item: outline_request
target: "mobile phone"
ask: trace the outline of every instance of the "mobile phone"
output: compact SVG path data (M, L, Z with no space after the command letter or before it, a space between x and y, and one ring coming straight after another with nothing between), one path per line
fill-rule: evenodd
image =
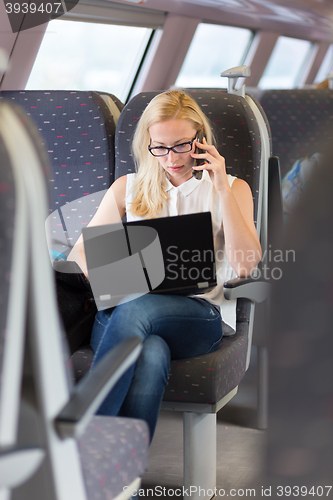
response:
M197 171L193 169L192 170L192 176L199 180L202 178L203 171ZM197 142L203 143L203 138L206 138L205 133L201 130L198 134ZM204 164L206 160L199 159L195 159L194 162L194 166L198 166ZM205 153L205 150L197 148L196 146L195 150L195 154L201 154Z

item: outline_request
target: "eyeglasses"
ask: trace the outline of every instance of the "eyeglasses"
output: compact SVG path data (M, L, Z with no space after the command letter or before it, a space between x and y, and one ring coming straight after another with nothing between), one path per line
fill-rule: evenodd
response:
M170 151L172 151L177 154L180 154L189 152L192 150L192 146L195 139L196 139L197 135L192 139L192 140L184 143L178 144L172 147L160 146L155 147L149 146L148 147L149 152L154 156L156 157L160 157L168 155Z

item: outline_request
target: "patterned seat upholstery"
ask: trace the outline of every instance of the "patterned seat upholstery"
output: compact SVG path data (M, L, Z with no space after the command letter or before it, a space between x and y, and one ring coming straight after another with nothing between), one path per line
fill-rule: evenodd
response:
M81 233L81 228L88 223L94 214L105 191L114 181L114 138L116 122L123 105L115 96L88 91L3 91L0 96L22 106L37 126L44 141L44 146L48 152L51 166L50 187L52 193L50 207L49 229L50 237L49 247L53 250L51 257L66 256ZM78 221L78 210L80 213Z
M1 396L2 392L3 360L5 350L6 336L5 336L10 285L10 275L8 271L12 265L13 238L14 236L12 229L15 221L15 201L16 197L14 177L10 165L10 160L1 136L0 137L0 153L1 157L0 182L0 245L1 249L0 270L0 355L0 406L2 402Z
M12 160L8 151L6 140L3 135L6 124L0 115L0 247L1 251L0 268L0 416L0 487L1 493L6 499L10 489L22 483L37 469L44 454L43 450L37 447L33 450L21 447L18 442L18 420L23 368L23 348L25 339L24 330L26 315L27 283L28 269L26 256L21 250L27 246L28 236L26 228L27 220L24 199L22 191L22 181L14 170Z
M333 91L329 89L294 89L292 90L274 90L256 91L255 95L261 104L266 114L271 127L273 155L278 156L280 160L282 177L289 171L296 160L305 157L310 157L318 151L319 144L322 150L332 142L333 136Z
M223 338L217 350L213 353L197 357L171 361L168 386L166 386L163 401L174 402L184 402L214 405L220 401L228 394L239 385L246 371L246 366L248 342L248 325L250 308L249 303L246 299L239 299L240 304L237 311L238 318L236 331L235 335Z
M88 500L108 500L124 492L122 488L130 486L136 478L141 476L143 472L147 467L147 453L149 441L149 433L146 423L141 420L125 418L96 416L91 419L84 433L79 439L78 443Z
M146 468L149 438L148 427L144 421L109 417L85 416L88 422L77 443L73 434L64 438L54 430L59 413L71 396L71 378L67 376L68 364L65 357L61 330L54 291L54 281L45 239L45 220L48 210L45 174L49 171L39 136L36 129L21 109L3 100L1 104L1 119L6 121L5 125L10 131L11 143L7 141L5 146L10 152L14 144L17 151L15 164L22 180L24 197L20 197L26 222L21 228L28 237L19 254L26 268L30 270L28 281L29 288L25 288L23 277L16 275L11 285L18 283L19 287L27 292L23 295L28 318L22 315L23 332L22 343L34 347L26 352L29 384L24 384L20 408L21 412L18 448L22 442L26 447L33 444L35 448L39 445L46 450L47 456L37 473L13 491L13 499L34 498L51 498L65 500L79 499L100 500L114 498L123 493L123 488L133 483L138 487L139 477ZM1 244L9 239L9 244L2 244L1 266L6 264L6 272L1 274L1 307L5 307L9 289L9 272L12 255L10 238L18 222L14 223L12 170L0 168L1 208ZM29 397L30 391L38 393L38 399ZM1 314L1 339L3 339L3 314ZM22 366L15 366L12 373L22 370ZM19 345L15 343L15 353L19 351ZM22 411L27 408L26 400L30 411ZM16 422L15 415L11 414L12 419ZM0 153L3 145L0 139ZM13 332L7 329L7 336ZM1 166L9 166L1 161ZM22 387L18 384L18 394Z
M171 362L169 381L164 394L164 401L173 402L186 402L215 404L239 384L245 373L247 349L247 327L249 320L250 308L247 299L239 299L238 304L237 320L238 322L236 334L230 338L224 337L219 348L216 352L204 356ZM218 149L225 158L227 173L238 176L248 182L253 192L255 221L258 208L258 200L261 142L258 125L248 104L243 98L216 90L191 90L189 93L199 104L212 123ZM132 99L124 109L117 123L115 146L116 150L116 156L115 179L135 170L131 150L129 146L137 121L147 104L159 92L149 92L140 94Z

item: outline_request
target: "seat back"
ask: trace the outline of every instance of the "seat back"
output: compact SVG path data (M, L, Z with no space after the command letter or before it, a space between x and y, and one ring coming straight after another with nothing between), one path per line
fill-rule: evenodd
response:
M8 129L0 107L0 246L1 250L0 269L0 456L5 451L17 445L17 440L23 367L27 294L28 258L26 253L28 248L28 229L25 197L22 179L14 160L9 151L9 146L12 140L8 133ZM3 487L11 487L11 479L7 476L3 477L0 471L0 496L4 495ZM14 462L11 467L16 467Z
M318 151L319 144L322 150L332 142L333 136L333 91L329 89L294 89L290 90L265 90L253 92L259 101L265 112L271 127L273 155L279 157L282 177L290 170L296 160L305 157L310 157Z
M49 247L53 259L67 256L75 242L81 233L81 229L90 221L106 191L114 179L114 136L116 122L123 106L117 98L110 94L84 91L2 91L1 97L21 105L37 126L49 155L51 168L50 185L51 192L50 215L48 222Z
M42 171L47 171L46 156L40 149L41 140L37 131L21 109L2 101L1 115L13 155L18 166L26 198L24 209L26 218L25 227L29 237L28 244L20 246L19 252L24 258L29 269L27 314L24 318L25 368L23 389L20 400L21 417L19 429L18 445L27 447L36 446L48 449L48 454L41 467L29 482L14 492L14 499L26 500L30 498L70 499L75 497L86 500L84 484L76 442L72 439L61 441L58 436L54 424L54 419L69 399L70 387L64 354L64 345L57 307L53 274L49 259L45 231L45 220L49 207ZM21 277L17 277L18 286L21 286ZM49 478L45 485L45 477Z
M296 209L290 216L286 230L284 248L295 250L295 256L282 264L282 278L274 284L272 295L269 344L270 352L269 390L270 402L269 410L270 424L267 436L267 454L265 462L265 480L274 492L279 485L282 491L302 485L303 494L310 497L314 494L329 494L332 474L333 466L332 441L333 429L333 411L332 388L333 372L332 357L333 343L331 315L332 311L333 276L332 256L333 250L333 234L331 230L333 211L332 187L333 173L331 162L332 145L316 175L311 178Z
M26 328L28 293L28 272L30 239L27 200L23 178L21 174L22 166L18 161L18 149L15 134L12 133L11 122L6 115L6 108L0 105L0 244L1 252L0 275L0 495L2 500L9 500L12 490L28 480L39 467L45 456L44 450L35 442L30 445L20 441L20 423L25 406L21 398L24 373L24 355L26 344Z
M196 90L192 89L189 93L198 103L211 122L216 140L217 149L226 158L226 169L228 174L235 175L246 180L250 186L253 194L255 219L257 214L258 202L259 179L261 152L261 140L258 125L248 104L244 98L222 92L223 91L210 89ZM116 152L115 179L128 173L135 172L135 168L130 145L134 134L136 124L143 111L152 98L161 92L145 92L137 95L125 106L117 123L115 145Z

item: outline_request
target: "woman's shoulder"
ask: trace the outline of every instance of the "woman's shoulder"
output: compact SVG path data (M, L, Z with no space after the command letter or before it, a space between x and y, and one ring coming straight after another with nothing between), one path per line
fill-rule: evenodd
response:
M111 188L114 190L126 190L127 180L128 175L125 175L118 178L112 183Z
M112 186L115 186L116 188L120 187L126 191L130 190L129 189L132 185L133 184L137 174L135 173L130 173L120 177L113 182Z
M126 197L127 185L127 175L124 175L115 180L110 187L110 191L112 191L118 203L121 203L121 205L124 205L125 195Z
M239 178L235 176L230 176L232 175L228 174L228 178L230 187L233 187L233 189L237 189L250 190L251 192L251 189L248 183L248 182L243 179Z
M117 189L123 189L128 190L129 188L134 182L138 174L134 173L130 173L125 175L124 175L116 179L111 186Z
M204 170L202 179L204 182L198 184L204 186L205 184L205 181L214 186L214 185L211 179L207 170ZM232 186L235 180L242 180L237 177L230 174L227 174L227 176L230 187Z
M230 187L232 186L235 180L238 180L236 181L242 180L237 177L230 174L227 174L227 176Z
M122 177L126 177L127 181L127 183L133 183L137 176L137 173L130 173Z

